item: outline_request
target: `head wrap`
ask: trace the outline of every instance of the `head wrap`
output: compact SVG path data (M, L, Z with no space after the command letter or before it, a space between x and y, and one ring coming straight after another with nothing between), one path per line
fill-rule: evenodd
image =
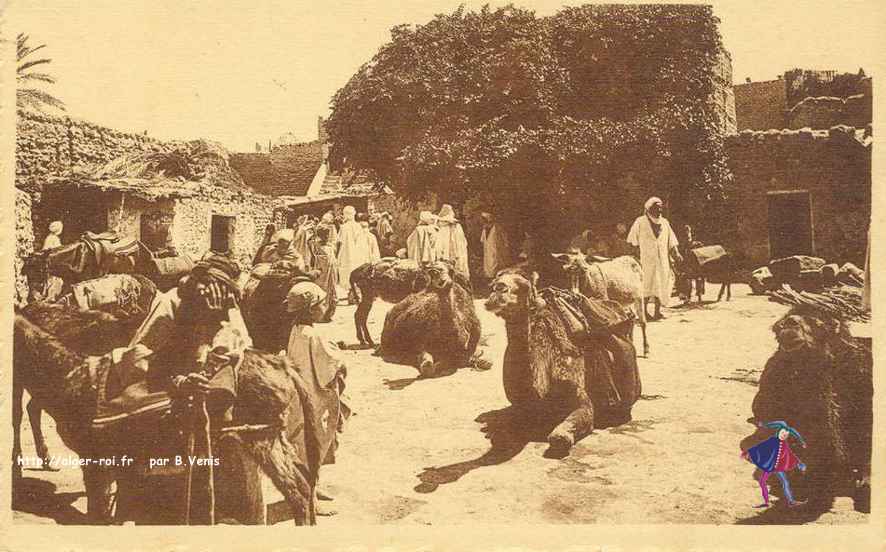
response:
M454 211L451 205L447 204L443 204L438 215L438 220L441 222L446 222L453 223L457 222Z
M661 206L663 203L661 199L653 196L649 198L646 202L644 206L644 211L649 211L653 205L657 204Z
M651 215L650 211L652 207L656 204L660 206L662 205L662 200L657 197L650 197L646 202L644 206L644 210L647 216L652 222L656 223L660 223L660 215L656 216Z
M326 298L326 292L315 283L306 281L297 283L290 289L285 301L287 312L297 312L311 308L323 302Z
M321 221L324 223L330 224L334 222L334 217L333 213L329 212L327 212L322 215Z
M425 224L429 225L434 223L433 216L431 212L427 211L421 211L419 215L419 221L421 224Z
M342 212L343 216L346 221L354 221L356 214L356 209L352 206L345 206Z
M240 269L236 262L224 255L216 254L209 254L195 264L191 272L192 275L197 276L205 275L210 280L217 281L226 285L231 288L235 295L239 295L239 287L236 282L240 274Z
M482 212L481 214L481 218L485 221L490 223L494 221L494 217L491 213L487 212Z
M63 229L63 225L61 221L53 221L49 226L49 231L51 234L60 235Z
M796 437L801 443L805 444L805 441L798 431L791 427L785 422L780 420L766 423L764 425L768 428L776 430L776 433L780 432L783 429L787 431L792 435Z

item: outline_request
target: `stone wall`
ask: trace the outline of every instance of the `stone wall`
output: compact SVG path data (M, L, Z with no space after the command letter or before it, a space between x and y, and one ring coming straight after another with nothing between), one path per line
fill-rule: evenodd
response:
M16 186L30 190L40 183L42 177L66 175L73 167L104 163L134 151L161 151L169 146L149 136L125 133L83 121L38 114L18 114L16 142Z
M231 216L235 218L231 248L231 255L244 270L250 267L254 256L263 238L265 226L274 221L274 210L279 206L275 200L261 196L245 195L234 196L219 192L211 195L180 199L175 203L175 217L171 231L174 245L194 258L199 258L210 250L212 215Z
M787 128L794 129L808 128L815 129L826 129L843 124L859 128L863 128L872 122L872 96L868 94L859 94L847 98L829 97L823 97L807 98L800 102L787 113Z
M737 130L757 130L780 129L785 127L785 114L787 100L785 82L779 78L778 80L747 83L734 86L736 122Z
M34 252L35 246L34 235L31 220L31 197L23 191L15 189L15 218L16 248L14 262L15 304L20 305L26 302L28 294L27 282L21 272L24 259Z
M730 166L735 178L730 194L739 229L735 241L729 245L747 257L753 265L761 265L769 261L768 207L767 191L808 190L811 196L813 233L815 254L833 262L863 263L866 244L866 235L871 213L871 149L856 140L855 128L840 126L825 131L791 130L756 132L746 131L728 138L726 143Z

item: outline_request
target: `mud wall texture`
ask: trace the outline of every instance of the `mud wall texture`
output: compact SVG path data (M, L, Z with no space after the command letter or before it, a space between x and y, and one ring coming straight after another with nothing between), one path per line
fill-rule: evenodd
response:
M16 183L19 188L29 189L40 182L41 178L66 175L73 168L107 162L134 151L163 151L169 146L149 136L121 132L84 121L31 113L19 114L17 122L16 151Z
M871 212L871 146L858 140L855 127L837 126L825 131L793 130L754 132L746 131L726 139L730 167L735 179L730 195L739 230L732 247L747 257L752 264L761 265L769 260L769 233L768 192L804 190L810 193L814 253L830 262L853 262L862 267Z
M28 295L27 281L21 273L24 259L35 251L35 240L31 220L31 197L23 191L15 189L15 230L16 246L14 262L15 305L21 305L25 303Z
M844 99L836 97L819 97L807 98L795 105L786 115L787 128L794 129L808 128L815 129L827 129L837 125L845 125L862 128L871 123L872 119L872 95L855 95Z

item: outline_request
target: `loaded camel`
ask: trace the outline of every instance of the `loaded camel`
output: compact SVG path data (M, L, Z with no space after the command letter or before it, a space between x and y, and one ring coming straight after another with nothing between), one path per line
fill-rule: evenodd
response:
M562 268L566 273L570 281L571 291L591 298L616 301L626 313L632 312L642 331L643 345L643 356L647 358L649 351L646 330L646 312L643 299L643 280L641 264L632 256L623 256L612 259L594 256L590 257L578 251L572 250L568 253L552 254L554 258L562 263Z
M326 434L337 425L338 415L318 417L308 403L312 399L304 393L309 388L286 358L247 347L249 340L245 328L236 329L236 303L228 309L218 308L209 297L220 295L206 291L220 289L208 272L199 264L179 288L180 303L176 316L189 332L174 332L168 351L169 359L187 371L205 364L212 347L212 358L227 357L236 365L236 397L233 404L233 424L263 426L267 429L239 434L244 447L287 500L298 525L315 524L314 487L320 462L326 456L329 440L320 438L319 428ZM15 315L14 377L56 420L59 434L65 444L83 458L104 458L124 452L143 459L164 445L157 442L159 434L169 434L155 422L137 430L122 428L116 442L98 438L92 426L97 410L97 391L94 373L109 360L105 357L90 357L76 353L22 315ZM105 523L110 519L110 483L122 474L115 469L91 464L83 468L90 520ZM240 344L223 347L223 342ZM185 378L185 383L192 382L192 375ZM194 383L180 390L194 389Z
M508 341L503 367L504 393L511 404L523 409L532 409L540 405L566 407L567 415L547 437L553 452L568 452L577 441L590 433L599 422L608 417L611 423L619 424L629 420L632 407L640 395L641 388L635 350L628 338L632 321L613 303L583 298L577 294L549 289L537 292L537 274L528 274L516 268L500 271L492 283L492 290L485 304L486 309L505 320ZM582 314L587 316L588 326L580 330L569 323L558 303L564 295L568 303L581 305Z
M115 305L107 307L103 310L89 310L81 311L72 306L42 302L32 303L22 308L20 314L57 339L66 347L75 352L87 355L103 355L115 348L125 346L146 317L157 290L151 281L139 274L120 278L131 278L133 283L129 289L134 295ZM32 397L27 406L27 411L37 453L42 462L42 469L49 469L49 451L42 430L42 410L39 402ZM20 430L23 412L22 408L24 387L14 377L13 382L13 420L14 434L13 457L16 466L15 475L21 475L17 460L21 454Z
M354 315L357 338L360 344L373 346L374 342L368 330L367 321L374 301L379 298L388 303L398 303L412 293L424 290L428 284L428 278L419 262L411 259L385 258L361 265L351 272L350 281L351 292L360 299ZM451 279L470 292L471 286L467 277L455 271Z
M437 261L423 266L423 272L427 279L426 290L410 294L391 308L385 319L378 355L389 361L410 363L417 367L421 377L432 377L451 373L458 369L469 365L474 358L481 334L481 329L470 291L455 282L456 269L448 263Z
M752 407L753 417L750 421L756 424L779 420L787 422L803 435L809 446L802 456L809 468L796 484L797 499L808 499L807 508L818 513L829 511L835 496L853 496L856 510L867 512L870 507L870 477L872 445L872 354L869 346L851 337L844 321L825 312L808 307L795 307L773 325L778 348L766 363ZM762 430L742 442L743 450L760 440Z

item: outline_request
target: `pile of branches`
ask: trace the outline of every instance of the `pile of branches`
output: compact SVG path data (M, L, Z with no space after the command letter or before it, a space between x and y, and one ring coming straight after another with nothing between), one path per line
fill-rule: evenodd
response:
M817 292L803 291L797 292L788 284L783 284L779 290L771 291L770 296L773 301L793 306L808 306L827 312L843 319L861 322L870 322L870 313L862 307L862 289L852 286L838 286L823 289Z

